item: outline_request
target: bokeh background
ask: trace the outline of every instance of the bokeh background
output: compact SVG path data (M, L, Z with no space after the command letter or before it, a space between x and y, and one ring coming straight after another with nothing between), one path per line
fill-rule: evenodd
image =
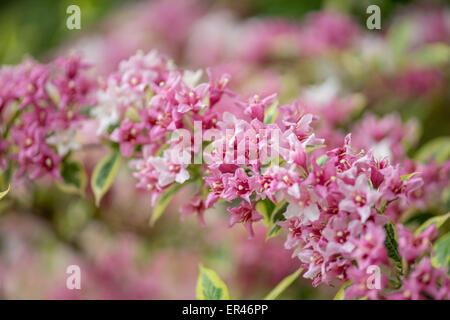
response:
M433 138L450 135L449 73L450 11L446 1L394 1L356 0L324 1L250 0L159 0L153 1L83 0L79 1L18 0L0 2L0 64L15 64L30 56L45 62L61 54L80 50L95 67L94 72L104 75L115 69L120 61L140 50L147 51L155 48L172 57L177 64L189 68L211 68L232 73L234 89L243 94L280 92L281 102L287 102L298 96L303 88L322 84L330 75L340 81L340 94L356 106L346 118L335 120L342 132L356 130L358 121L367 110L379 116L395 112L402 121L415 121L415 130L408 151L411 156ZM233 298L247 299L264 297L277 282L298 268L299 262L290 258L291 252L283 249L283 236L265 241L265 226L258 226L254 240L241 227L227 228L227 214L220 206L206 212L206 227L200 227L194 216L180 221L179 207L187 197L181 193L154 227L148 225L151 208L148 196L134 188L135 182L123 162L118 178L98 209L94 206L89 189L84 197L64 193L53 184L41 182L16 187L14 199L0 202L0 299L97 299L180 299L195 298L195 286L199 263L216 270L226 282ZM313 288L308 280L299 280L281 296L285 299L325 299L333 297L338 288L326 287ZM66 266L78 264L82 271L82 290L66 290ZM366 30L366 7L375 3L381 8L382 30ZM66 6L75 3L81 8L82 30L66 29ZM90 172L104 150L90 151L79 155ZM410 223L418 223L442 209L416 212Z

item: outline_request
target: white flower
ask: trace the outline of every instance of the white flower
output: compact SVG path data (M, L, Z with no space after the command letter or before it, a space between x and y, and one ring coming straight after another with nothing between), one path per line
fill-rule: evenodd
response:
M76 141L75 137L76 133L74 128L70 128L70 129L57 132L45 140L50 144L56 146L59 155L62 156L66 155L69 151L76 150L80 148L80 144Z
M295 217L305 216L309 221L315 221L319 218L320 214L319 208L316 204L312 203L308 206L301 206L291 202L288 206L286 211L284 214L287 220Z
M93 109L92 113L96 119L100 122L97 132L97 136L103 133L107 130L109 126L118 122L119 120L119 113L116 106L115 102L110 99L107 95L100 91L99 96L99 100L100 102L98 106Z
M376 160L381 160L387 157L390 160L392 160L392 153L390 147L390 141L387 137L375 145L373 146L371 150L373 155Z
M314 86L310 86L303 91L303 98L307 101L311 103L319 106L327 103L333 100L337 95L340 89L340 85L336 78L331 77L321 84Z
M182 81L192 89L196 87L202 75L203 71L200 69L196 71L186 70L185 70L183 74Z
M190 178L189 173L186 169L186 165L173 164L169 162L165 159L160 157L155 157L150 159L150 162L159 173L158 184L162 187L166 186L174 182L183 183Z

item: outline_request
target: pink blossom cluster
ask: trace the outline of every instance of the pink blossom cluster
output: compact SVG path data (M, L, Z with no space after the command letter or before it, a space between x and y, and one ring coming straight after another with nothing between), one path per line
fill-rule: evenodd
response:
M311 171L305 180L311 190L306 203L303 199L298 203L290 201L285 214L287 220L282 224L290 231L285 247L295 249L293 254L301 260L306 270L304 276L313 279L313 285L332 282L337 279L344 281L352 280L352 284L345 293L347 298L366 297L373 299L400 297L396 293L389 296L393 289L388 282L388 275L407 272L406 268L414 269L409 275L414 277L416 259L431 253L431 244L436 235L437 229L432 225L416 238L400 224L393 226L388 216L384 214L391 205L411 205L414 200L413 194L423 185L423 180L418 176L406 177L400 166L392 166L387 159L376 160L370 152L366 154L362 153L355 154L351 149L349 135L344 146L327 152L327 161L321 166L313 162ZM435 277L432 283L416 281L415 291L410 294L417 296L423 290L436 299L448 298L450 286L444 270L429 267L430 277ZM387 272L382 274L379 288L367 286L371 275L368 271L370 266L377 266ZM399 231L399 248L388 248L389 232L394 233L396 227ZM439 292L428 292L428 287L440 288ZM399 266L405 258L406 266ZM412 297L408 292L403 298Z
M118 72L109 77L99 100L108 102L115 114L107 129L110 139L119 144L122 155L133 158L131 164L139 181L137 186L150 192L153 204L160 195L173 185L197 182L197 193L181 207L182 215L195 214L204 225L203 213L217 202L229 203L230 226L241 223L253 237L253 224L265 218L257 209L257 202L268 201L281 208L282 216L277 223L289 232L285 247L292 250L306 271L304 277L312 279L314 285L351 280L352 284L346 292L346 298L361 297L375 298L400 297L388 282L388 275L398 275L404 298L422 297L424 292L435 299L448 298L449 290L448 278L442 276L444 271L431 267L422 256L431 254L431 244L437 234L433 226L416 238L398 223L395 227L390 217L396 220L402 211L409 206L428 202L423 179L438 188L448 184L448 163L438 167L434 164L424 165L408 162L402 144L410 135L413 124L404 126L395 115L378 120L369 115L361 123L365 134L358 134L357 145L367 149L359 151L351 145L351 135L346 135L344 145L336 148L324 148L325 140L315 136L313 127L318 117L310 113L298 102L280 107L277 122L273 113L277 103L275 94L264 97L257 95L244 99L227 89L228 75L217 79L210 74L210 82L198 84L200 74L176 68L171 62L154 52L144 55L140 53L121 64ZM380 282L381 288L372 289L366 284L370 275L367 270L371 265L385 269ZM228 112L219 112L218 106L225 104L241 107L241 117ZM376 153L376 145L387 138L385 149L393 154ZM389 246L390 238L399 229L399 247ZM429 272L424 281L415 276L421 272ZM204 152L192 140L200 139ZM173 134L181 131L188 133L187 137ZM200 162L192 161L200 153Z
M309 56L320 54L333 49L344 49L349 47L354 43L358 36L359 32L359 27L347 17L333 11L324 11L315 13L309 15L306 21L301 25L283 20L274 20L268 19L254 22L244 26L243 40L244 46L241 50L241 56L247 60L254 62L261 62L281 53L281 49L285 49L287 54L294 56L300 55Z
M180 139L172 136L172 133L182 130L186 130L193 133L192 123L199 120L203 125L202 129L207 129L216 125L218 114L212 110L224 93L232 93L227 90L227 85L229 80L227 75L217 78L210 74L210 82L197 84L202 75L201 71L192 71L179 69L169 60L155 51L145 54L140 52L128 60L121 63L117 72L112 74L107 78L98 95L99 104L93 112L99 122L98 134L104 134L119 145L121 153L126 157L133 157L132 166L135 170L134 176L139 179L138 187L151 192L154 204L157 197L169 187L175 183L182 183L189 179L191 175L187 169L187 165L179 162L172 154L174 147L180 143ZM183 148L190 159L192 149ZM193 200L192 206L202 206Z
M73 55L64 58L60 58L48 64L40 64L32 60L27 60L16 66L4 66L0 71L0 167L4 169L9 164L16 163L18 176L26 175L32 179L47 175L60 178L60 162L73 150L80 148L74 136L77 129L86 117L83 113L83 108L95 103L95 98L92 94L96 84L88 77L86 70L89 66L81 59L80 55Z

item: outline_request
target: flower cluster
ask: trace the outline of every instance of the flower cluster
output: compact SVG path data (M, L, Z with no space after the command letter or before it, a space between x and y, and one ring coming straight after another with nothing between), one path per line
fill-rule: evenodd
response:
M32 179L48 174L60 178L60 163L79 146L74 137L75 131L88 117L84 107L97 103L91 113L97 121L97 134L111 141L129 161L138 180L137 187L149 192L154 206L160 196L171 188L195 182L196 192L180 209L183 215L196 214L204 226L204 212L218 202L228 203L229 225L243 224L252 238L254 222L262 221L286 229L289 235L284 247L293 250L314 286L351 280L353 285L345 292L346 297L390 298L447 297L449 284L442 270L433 267L428 257L432 253L431 244L437 235L434 225L416 236L399 224L393 225L408 207L426 208L433 196L448 185L450 162L421 164L407 158L405 144L414 142L415 123L403 124L395 114L380 119L368 114L353 128L355 148L351 143L351 134L345 136L344 146L333 148L337 141L327 142L343 121L343 113L330 114L327 110L355 110L355 99L338 99L334 83L325 83L322 88L306 90L301 99L279 107L276 94L243 98L228 88L229 75L218 77L208 70L209 82L200 82L203 72L180 69L170 60L154 51L147 54L140 52L120 64L118 70L99 82L98 89L85 73L88 65L77 55L59 59L46 66L29 60L16 67L4 67L0 72L0 112L3 138L0 142L0 166L5 167L17 161L19 176L26 174ZM385 270L376 287L367 285L371 275L366 271L374 266L381 267ZM259 209L268 203L278 215L272 217ZM394 276L399 278L396 292L388 280ZM389 244L398 232L398 246ZM328 91L317 101L318 89ZM320 135L328 139L316 138L315 128ZM313 113L317 109L324 120Z
M75 134L82 121L86 117L83 113L83 108L93 104L95 100L93 93L95 85L86 74L86 70L89 66L81 60L80 55L74 55L60 58L46 65L38 63L32 60L27 60L17 66L4 66L0 71L0 133L2 137L0 141L0 168L16 163L18 176L27 175L31 180L48 174L54 177L60 178L60 164L63 158L80 146L76 141Z
M389 218L383 213L395 204L401 206L414 200L412 196L423 184L422 178L405 176L399 166L392 166L387 159L376 160L370 152L366 154L361 153L355 154L350 145L349 135L343 147L327 152L327 160L322 166L312 162L308 176L304 181L306 190L310 189L308 197L288 201L289 204L285 213L286 221L282 223L289 231L286 247L295 249L294 255L300 259L307 271L304 276L313 279L313 285L330 282L336 279L344 281L352 280L352 284L345 293L347 298L366 297L373 299L388 297L393 288L389 286L386 274L381 275L378 287L368 285L371 277L370 266L383 268L389 275L407 273L406 269L413 268L409 276L413 276L419 267L415 265L416 260L431 250L430 246L436 234L436 229L432 225L416 238L400 224L393 227ZM444 277L442 282L436 279L442 279L442 270L430 267L430 277L436 275L432 284L425 284L441 289L438 294L427 292L435 299L448 298L449 290L448 279ZM388 245L395 233L394 228L399 230L399 249ZM418 295L425 287L416 281L413 294ZM391 297L397 297L395 292ZM411 298L405 293L405 298Z
M145 54L139 52L128 60L121 63L117 72L110 75L102 86L98 96L99 104L93 112L99 122L98 133L107 135L111 141L117 143L123 156L133 158L131 165L135 170L134 176L139 179L138 187L151 192L153 203L162 192L175 183L182 183L189 179L191 175L185 162L190 163L193 150L190 146L191 138L183 140L183 136L177 136L173 133L184 132L193 133L193 121L199 121L204 126L199 129L207 129L216 125L218 114L212 110L224 93L230 93L227 89L228 77L215 78L211 73L209 82L198 84L203 72L178 69L172 62L155 51ZM202 208L201 204L193 202L185 208ZM178 152L183 152L187 160L181 163Z
M301 262L306 271L304 276L313 280L313 285L352 280L352 285L346 292L346 298L362 297L375 298L395 297L399 294L389 283L389 277L396 275L407 283L402 287L404 298L422 296L423 291L434 298L445 298L449 294L447 278L443 279L441 270L431 267L425 258L416 263L418 259L431 252L430 244L434 239L437 230L431 227L415 238L400 224L392 224L407 207L429 201L424 188L446 187L449 163L439 166L432 163L425 165L415 163L406 158L404 145L405 139L412 139L413 123L404 126L396 115L379 120L369 114L355 129L357 146L364 149L357 150L351 144L351 134L347 135L343 146L332 149L324 147L328 141L316 137L313 129L318 117L309 112L308 104L299 101L277 108L276 94L263 97L256 95L246 99L227 89L228 75L217 79L210 74L210 82L198 84L201 73L182 70L154 51L146 55L140 53L121 64L118 72L109 77L99 99L102 103L96 112L100 117L100 132L106 131L112 141L117 142L124 157L132 157L131 165L139 181L137 186L150 192L153 204L171 186L197 182L197 192L181 208L183 215L196 214L204 226L204 211L218 202L229 203L230 227L240 222L253 237L253 224L268 217L258 210L259 203L270 203L282 213L275 222L290 233L285 244ZM368 285L370 274L366 271L374 265L385 270L375 287ZM219 111L222 104L239 107L241 116ZM430 269L424 283L413 277L423 269ZM397 231L399 235L399 247L389 245ZM111 117L104 117L105 111L110 112ZM427 290L431 285L436 291Z

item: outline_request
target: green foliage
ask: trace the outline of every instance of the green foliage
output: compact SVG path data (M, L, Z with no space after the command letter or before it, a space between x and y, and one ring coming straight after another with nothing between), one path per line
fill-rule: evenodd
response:
M408 180L417 174L419 174L419 172L413 172L409 174L401 175L400 177L402 181L407 180Z
M395 62L398 65L404 62L404 58L405 54L412 43L413 37L414 39L413 27L409 21L407 22L402 22L394 27L389 29L388 36L388 40L394 56Z
M271 216L275 208L275 204L268 198L266 198L266 199L258 201L256 204L255 208L259 214L260 213L264 218L263 221L266 226L270 225L271 220Z
M265 110L264 117L264 124L269 124L274 123L278 116L278 103L277 101L273 101L275 102Z
M413 58L415 63L416 64L422 67L427 67L446 64L450 61L450 47L443 43L436 43L434 44L428 45L418 49L414 54Z
M431 159L433 159L439 164L441 164L450 158L450 136L444 137L439 137L432 140L427 143L418 150L415 156L416 160L426 163Z
M393 223L389 223L385 225L384 226L386 237L384 243L388 253L388 257L393 260L394 265L395 263L396 271L401 274L403 273L403 261L398 251L398 235L394 224Z
M161 195L159 197L156 204L153 209L151 217L149 222L150 226L153 226L163 213L173 197L177 194L178 191L186 185L192 182L193 181L187 181L182 184L176 183L175 183L168 187L166 191Z
M196 292L196 296L198 300L230 300L228 289L226 285L220 278L215 271L203 267L201 264L199 267L199 276L197 281Z
M349 279L348 281L344 283L338 291L333 300L344 300L345 296L345 291L352 283Z
M95 202L97 206L99 206L101 199L110 187L114 179L120 164L120 160L121 158L120 153L116 150L112 150L111 152L100 160L95 167L91 179L91 187L93 191L95 198Z
M324 166L328 159L328 156L327 155L323 155L321 156L316 159L316 163L320 166Z
M87 184L87 177L86 173L82 164L76 161L64 161L61 165L60 173L63 180L57 182L58 187L62 190L69 193L77 193L83 195Z
M9 188L12 178L14 169L13 168L13 164L10 162L6 168L1 172L0 173L0 190L3 189Z
M447 210L445 211L450 211L450 186L449 186L442 192L441 199L445 209Z
M282 280L277 285L264 299L265 300L274 300L290 286L299 276L303 270L303 268L299 268L299 269L290 275L286 277Z
M419 235L429 227L432 225L436 225L437 228L441 227L447 220L450 216L450 211L449 213L431 218L426 221L415 231L415 235L417 236Z
M433 247L435 254L432 258L431 261L434 267L439 268L443 267L448 269L448 274L450 274L450 232L448 232L448 233L444 235L435 243Z
M285 220L283 213L287 210L288 202L282 201L276 205L269 199L267 198L256 203L256 209L264 218L263 222L267 226L268 230L266 239L269 239L278 235L283 229L277 224L277 222Z
M87 30L94 24L98 23L104 15L118 3L118 0L83 0L73 1L63 0L59 1L49 0L42 0L38 1L28 0L18 0L0 2L0 41L0 63L15 64L20 62L28 55L35 57L41 55L55 47L62 42L78 36L83 30ZM81 30L68 30L66 26L66 20L68 16L65 9L72 4L77 4L81 9Z
M4 198L8 193L10 190L10 186L8 186L8 188L4 191L0 192L0 200Z

